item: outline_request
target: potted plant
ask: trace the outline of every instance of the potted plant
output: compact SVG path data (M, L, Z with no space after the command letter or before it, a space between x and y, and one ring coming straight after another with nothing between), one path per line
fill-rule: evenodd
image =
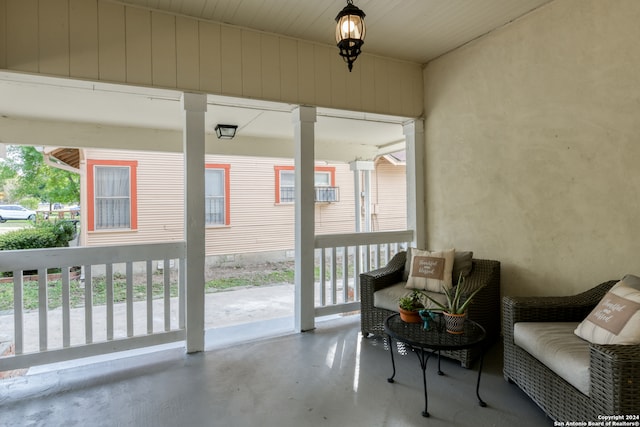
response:
M419 310L423 309L424 305L422 301L423 294L417 290L413 290L410 294L406 296L399 299L399 303L400 319L408 323L418 323L422 321L419 315Z
M424 296L436 305L442 312L445 320L445 324L447 332L455 334L463 334L464 320L466 316L467 309L473 298L482 288L477 289L466 296L464 300L463 290L464 277L460 274L457 285L453 288L444 290L446 297L446 304L443 304L436 300L425 294Z

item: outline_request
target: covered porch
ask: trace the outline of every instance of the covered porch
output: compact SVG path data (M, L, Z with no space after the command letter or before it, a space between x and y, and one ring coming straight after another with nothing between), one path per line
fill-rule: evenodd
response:
M295 277L294 327L297 332L314 330L317 316L357 310L357 273L378 264L369 256L369 246L414 243L423 247L426 239L424 178L423 77L420 63L365 55L360 60L371 72L348 74L332 46L176 14L112 1L44 3L0 0L0 15L12 24L2 29L0 63L3 95L0 99L0 141L7 144L40 145L78 149L89 147L182 153L184 160L184 221L182 235L170 241L148 241L132 232L126 246L40 252L29 259L22 254L1 254L0 270L14 272L14 294L20 299L22 273L26 268L40 271L37 352L27 355L20 337L24 332L21 312L15 315L16 356L1 360L5 369L179 341L184 342L188 353L204 351L203 269L205 252L204 187L204 157L206 153L286 157L295 161ZM85 310L83 342L76 349L71 336L71 317L62 291L63 349L51 350L47 316L47 282L44 272L47 267L95 266L122 263L133 270L132 262L172 264L178 267L179 300L174 308L167 292L170 275L162 278L165 293L158 309L147 295L146 321L142 337L137 334L133 321L134 304L127 304L125 312L125 338L118 338L115 325L106 327L106 341L95 342L92 321L95 313L89 304ZM366 241L344 241L343 235L323 242L314 227L314 162L321 159L355 163L402 149L407 150L407 227L396 237L365 236ZM323 306L315 306L314 263L318 249L328 254L352 246L366 249L367 255L353 271L355 299L339 308L337 284L320 291ZM219 124L238 124L238 134L232 141L217 139L213 129ZM111 324L116 312L107 305L105 316ZM87 193L82 193L80 205L87 205ZM84 299L94 298L90 286ZM63 274L62 288L71 280ZM113 287L107 281L105 295ZM23 38L27 33L41 36Z
M410 244L424 241L423 221L422 160L422 121L399 117L365 114L296 105L269 103L163 90L148 89L2 73L4 89L21 101L12 106L20 118L9 119L4 129L7 141L22 144L37 144L39 140L56 147L108 147L163 150L184 153L185 210L184 240L165 243L142 242L128 245L1 253L0 270L13 273L13 286L16 308L11 326L16 355L2 358L2 370L20 369L31 366L182 341L189 353L205 350L204 265L204 193L202 173L205 153L245 154L293 156L296 165L295 228L295 288L293 304L293 331L314 330L316 318L359 310L358 274L385 264L393 254ZM367 191L367 170L361 171L362 161L400 149L407 149L411 160L407 165L407 229L395 232L318 235L314 234L313 164L319 158L353 162L356 200ZM127 276L127 302L119 316L118 307L111 303L115 286L108 278L105 293L106 305L99 308L87 303L79 318L74 318L69 299L70 272L73 266L83 266L85 276L85 301L96 299L91 284L92 269L104 270L107 278L114 276L119 264L123 265ZM35 325L27 325L21 302L24 270L39 270L39 303ZM52 332L46 268L62 268L62 307L54 314L61 328ZM241 120L239 139L229 142L218 140L212 132L214 124L225 119ZM147 293L141 305L133 302L133 284L130 277L138 263L147 271ZM76 109L74 118L55 112L55 98L68 95L85 108ZM150 272L157 263L164 266L161 277L154 277ZM161 298L153 295L152 289L158 280L163 288ZM353 231L366 231L367 227L356 220ZM355 212L368 211L371 206L355 204ZM171 295L171 282L177 282L177 295ZM320 283L314 280L315 269L320 269ZM87 206L86 188L82 193L82 205ZM85 226L80 240L86 242L87 230ZM141 309L143 322L135 321ZM80 326L80 336L73 331Z

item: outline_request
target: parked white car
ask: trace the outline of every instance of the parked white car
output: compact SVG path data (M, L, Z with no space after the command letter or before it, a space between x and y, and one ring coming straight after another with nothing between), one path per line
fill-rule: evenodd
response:
M27 209L19 205L0 205L0 223L4 223L8 220L29 220L34 221L36 218L36 212L32 210Z

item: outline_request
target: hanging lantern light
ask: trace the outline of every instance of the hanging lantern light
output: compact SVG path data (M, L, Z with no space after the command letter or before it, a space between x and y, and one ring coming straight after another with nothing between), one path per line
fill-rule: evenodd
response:
M363 45L366 31L364 19L365 13L353 4L353 0L347 0L347 4L336 17L336 39L337 45L340 50L340 54L348 65L349 70L351 73L353 63L361 52L361 46Z

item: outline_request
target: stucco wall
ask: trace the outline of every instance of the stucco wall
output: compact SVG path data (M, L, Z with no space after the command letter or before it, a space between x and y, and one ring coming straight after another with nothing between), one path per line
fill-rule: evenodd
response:
M640 57L638 53L640 4L637 0L556 0L525 17L470 44L429 63L425 70L426 168L428 243L434 249L452 246L475 251L476 256L501 260L503 295L565 295L581 291L603 281L618 278L627 273L640 274L637 237L640 233L640 173L637 167L640 154Z

